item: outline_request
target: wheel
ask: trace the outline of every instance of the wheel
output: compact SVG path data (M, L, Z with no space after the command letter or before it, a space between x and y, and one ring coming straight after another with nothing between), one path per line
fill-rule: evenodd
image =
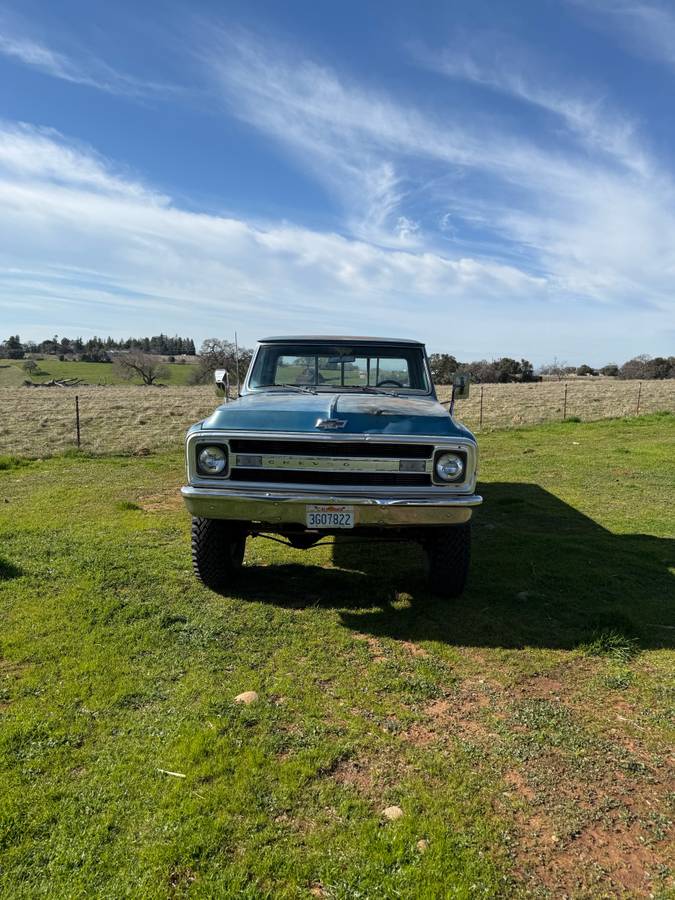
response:
M460 596L465 586L469 569L471 541L471 524L467 522L462 524L438 529L427 540L426 545L429 567L429 584L432 592L439 596L448 598Z
M246 533L238 523L222 520L192 517L192 553L193 569L196 576L204 585L214 590L220 590L228 586L235 578L242 565L245 551Z

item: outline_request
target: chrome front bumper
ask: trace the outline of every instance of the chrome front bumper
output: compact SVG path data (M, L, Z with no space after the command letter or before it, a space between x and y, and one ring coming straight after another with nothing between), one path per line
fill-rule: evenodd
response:
M214 519L226 519L274 525L306 525L306 506L316 504L347 505L355 507L356 527L394 527L460 524L469 520L473 508L482 502L482 497L475 494L444 496L396 497L387 496L367 497L361 495L337 494L283 490L216 488L184 486L181 491L188 509L193 516Z

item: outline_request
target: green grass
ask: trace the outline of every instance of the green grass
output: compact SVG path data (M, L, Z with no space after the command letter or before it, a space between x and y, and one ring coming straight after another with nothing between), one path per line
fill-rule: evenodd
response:
M625 634L619 630L611 628L606 628L593 634L590 640L581 645L581 649L589 656L603 656L613 659L618 662L627 662L639 653L639 644L638 640Z
M113 365L108 363L82 362L65 360L61 361L56 357L46 357L37 363L38 368L32 377L22 368L22 360L0 359L0 387L11 387L23 384L24 379L39 383L53 379L79 378L85 383L97 385L120 384L129 383L116 374ZM183 385L188 384L188 378L193 369L193 365L189 363L181 363L167 364L168 375L160 380L164 384ZM130 383L141 383L140 377Z
M195 582L189 567L189 522L176 493L183 477L180 453L136 458L74 457L0 465L0 887L2 897L507 897L527 894L598 896L666 894L670 887L666 760L672 749L675 657L673 509L675 505L675 416L660 415L590 424L568 423L485 435L481 441L483 506L475 515L473 573L466 595L450 604L434 601L426 592L420 551L406 545L339 543L302 553L258 538L249 542L244 574L229 596L214 595ZM257 703L241 707L232 698L246 689L259 692ZM401 805L403 819L385 823L382 809Z

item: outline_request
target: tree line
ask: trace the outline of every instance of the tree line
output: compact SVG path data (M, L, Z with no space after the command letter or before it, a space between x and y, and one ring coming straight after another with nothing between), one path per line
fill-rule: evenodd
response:
M469 362L459 362L453 355L436 353L430 355L429 360L433 379L436 384L451 384L454 374L467 374L474 383L530 382L542 380L543 376L556 377L560 380L570 375L583 376L610 376L626 379L646 380L675 378L675 356L654 358L643 354L630 359L621 365L610 363L597 369L585 364L578 366L572 366L555 358L552 363L542 365L535 370L532 364L526 359L517 360L507 357L491 360L481 360Z
M139 351L146 354L169 356L195 355L196 351L193 339L179 336L160 335L116 340L111 337L103 338L95 336L85 340L81 337L70 338L55 336L40 342L29 341L21 342L19 335L13 335L0 344L0 358L21 359L34 354L57 355L64 358L95 362L111 362L115 353L132 351Z
M467 374L474 383L530 382L540 380L545 376L562 379L570 375L590 377L600 375L643 380L675 378L675 356L663 357L637 356L619 365L613 362L596 369L590 365L572 366L557 358L535 369L530 360L505 357L495 359L460 362L451 354L433 353L429 358L433 381L438 384L451 384L454 374ZM0 358L21 359L35 355L58 355L62 358L106 362L131 355L135 366L142 364L142 357L197 355L193 339L162 334L150 337L120 339L93 337L85 341L81 338L54 337L41 342L21 341L17 334L0 343ZM242 380L252 356L252 350L244 347L236 348L232 341L208 337L202 344L190 378L193 383L205 383L211 380L214 370L220 368L227 369L232 385L236 382L237 372ZM150 384L165 373L158 371L158 361L149 359L146 367L152 371ZM126 366L131 375L135 370L132 366Z

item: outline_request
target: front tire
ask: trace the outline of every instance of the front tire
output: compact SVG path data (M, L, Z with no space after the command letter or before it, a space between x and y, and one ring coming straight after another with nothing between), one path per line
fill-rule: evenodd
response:
M438 529L427 539L426 548L429 566L429 585L432 592L440 597L453 598L461 595L465 586L469 570L471 542L471 528L470 521L462 524Z
M224 520L192 517L192 553L193 569L196 576L203 584L213 590L220 591L230 585L235 579L243 563L246 539L246 534L239 524Z

